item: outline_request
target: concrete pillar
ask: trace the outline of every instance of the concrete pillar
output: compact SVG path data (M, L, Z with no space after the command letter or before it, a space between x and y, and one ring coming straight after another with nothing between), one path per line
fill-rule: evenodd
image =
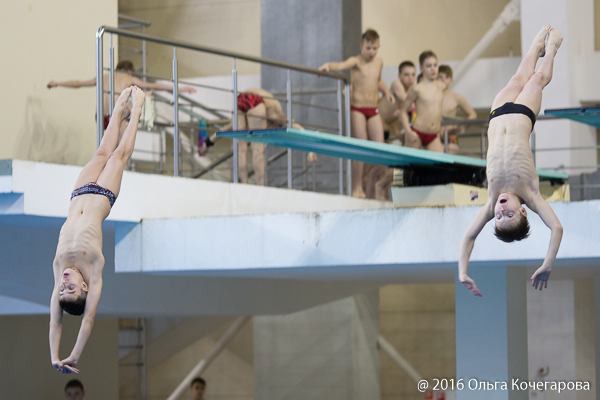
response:
M302 0L261 0L261 57L317 68L327 61L341 61L360 53L361 21L361 0L312 0L308 3ZM299 106L292 107L293 118L308 129L326 131L325 129L309 126L313 124L333 128L337 134L337 112ZM292 72L292 90L337 88L337 80L296 72ZM286 88L287 70L264 66L261 71L262 88L274 92L284 92ZM337 107L335 94L328 95L294 96L295 101L331 107ZM320 191L337 192L338 182L336 174L320 174L318 181ZM319 157L317 166L319 171L337 171L338 165L337 159L326 157ZM270 176L277 184L286 181L286 169L274 169ZM296 169L302 164L302 153L295 151L294 163ZM284 157L276 165L282 167L287 164ZM301 179L294 181L294 187L299 187ZM286 112L286 103L282 102L283 108ZM270 149L274 152L279 150Z
M582 55L594 52L594 0L521 0L521 38L523 53L529 49L533 38L543 25L550 24L558 29L562 33L564 40L555 60L552 82L543 91L542 111L548 108L558 108L581 107L582 94L586 82L579 82L579 76L591 76L585 73ZM597 146L596 128L567 120L556 121L540 122L536 124L536 148L542 148ZM562 165L569 167L594 166L598 164L596 148L587 150L555 151L545 151L537 153L537 167ZM574 174L595 171L596 168L579 169L568 168L564 171Z
M370 293L347 298L289 315L254 317L254 352L255 398L267 400L370 400L380 398L380 366L379 355L376 343L379 330L379 292Z
M527 292L529 371L529 380L538 381L557 382L562 381L567 382L576 380L576 319L580 317L575 309L574 280L556 280L551 277L547 288L541 292L533 290L526 286ZM536 392L537 397L532 396L531 398L544 398L551 399L572 400L579 399L580 394L575 391L563 391L559 394L556 390L549 390L542 392ZM580 392L582 396L585 392Z
M457 379L464 379L465 389L457 391L457 400L481 399L492 400L500 399L505 400L528 399L528 391L511 391L511 380L516 377L520 381L528 381L527 336L527 318L526 295L524 283L526 280L524 267L499 267L471 268L469 276L476 281L483 294L481 298L475 297L463 287L456 274L456 345ZM486 382L486 390L469 390L468 385L470 379L476 379L478 383ZM509 390L487 390L487 381L492 385L496 382L506 382Z

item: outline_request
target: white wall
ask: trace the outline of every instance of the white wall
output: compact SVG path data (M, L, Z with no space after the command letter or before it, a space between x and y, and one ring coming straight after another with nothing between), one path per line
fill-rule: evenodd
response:
M260 53L260 0L241 0L225 1L203 0L196 1L160 0L141 1L137 0L120 0L118 12L138 18L151 21L152 25L146 29L146 33L153 35L175 39L259 57ZM223 75L231 71L232 63L230 58L197 53L185 50L178 50L179 76L183 78L200 76ZM147 48L148 54L148 74L161 77L171 77L171 63L173 51L171 47L149 43ZM238 72L242 74L253 74L261 71L258 64L238 61ZM140 47L139 41L120 38L119 43L124 47ZM139 62L133 58L138 67Z
M0 110L0 159L13 158L83 165L93 154L96 140L94 116L95 112L95 88L75 90L60 88L48 90L45 85L51 80L89 79L95 76L95 33L102 24L115 25L117 21L117 0L93 0L89 1L63 0L58 1L32 0L25 2L4 2L0 20L0 47L3 52L3 60L0 64L0 74L3 78L3 101Z
M67 381L75 377L83 382L86 393L85 400L102 400L118 398L117 320L97 318L94 325L94 330L88 341L78 365L80 372L79 376L61 374L53 368L50 361L48 339L48 315L41 316L16 316L0 317L0 390L0 399L64 399L64 387ZM65 315L63 322L63 330L60 355L65 359L74 345L82 318Z

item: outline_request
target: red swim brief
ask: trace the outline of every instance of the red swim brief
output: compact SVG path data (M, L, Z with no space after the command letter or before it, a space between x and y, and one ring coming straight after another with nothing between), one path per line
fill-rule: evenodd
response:
M255 94L251 93L240 93L237 98L237 105L239 111L246 112L260 104L264 102L263 98Z
M438 137L438 135L436 132L435 134L422 132L416 129L412 128L413 131L418 135L422 142L422 146L426 146Z
M110 121L110 117L109 115L105 115L103 118L104 130L106 130L108 126Z
M368 119L377 115L378 115L378 110L376 107L372 108L361 108L353 106L351 106L351 111L356 111L361 113Z

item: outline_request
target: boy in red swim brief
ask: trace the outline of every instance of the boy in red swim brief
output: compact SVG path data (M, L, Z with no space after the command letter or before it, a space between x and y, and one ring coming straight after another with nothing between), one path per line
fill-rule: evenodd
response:
M383 143L384 139L383 125L377 109L380 91L393 104L395 99L381 78L383 63L381 58L376 57L379 46L379 34L370 28L362 36L360 45L361 55L351 57L342 62L329 62L322 65L318 70L325 71L334 71L351 70L351 132L353 137L366 140L370 140ZM364 163L352 161L352 196L362 198L366 197L363 183L364 167ZM374 166L375 172L370 173L365 185L374 186L378 176L383 176L386 167ZM367 193L375 193L375 188L367 187Z
M411 87L403 104L400 114L400 118L406 133L405 142L405 146L416 148L424 148L428 150L439 152L444 152L444 146L441 141L438 133L441 129L443 97L446 86L442 81L436 79L438 74L438 67L437 56L431 51L424 51L419 58L420 66L423 76L422 81ZM407 114L412 103L415 103L416 113L416 117L411 126Z

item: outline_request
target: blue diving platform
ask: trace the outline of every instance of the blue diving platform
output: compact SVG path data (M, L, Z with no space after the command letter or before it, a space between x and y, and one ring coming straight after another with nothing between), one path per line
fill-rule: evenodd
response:
M544 111L545 115L550 115L555 116L559 118L569 119L578 122L593 126L600 129L600 107L581 107L579 108L553 109L548 109Z
M463 183L481 186L485 179L486 160L481 159L411 148L312 131L282 127L259 130L242 130L217 132L217 136L249 141L321 154L390 167L405 169L404 178L406 186L430 185L448 183ZM559 183L563 182L568 178L568 174L559 172L538 169L539 179ZM428 173L436 171L433 175Z

